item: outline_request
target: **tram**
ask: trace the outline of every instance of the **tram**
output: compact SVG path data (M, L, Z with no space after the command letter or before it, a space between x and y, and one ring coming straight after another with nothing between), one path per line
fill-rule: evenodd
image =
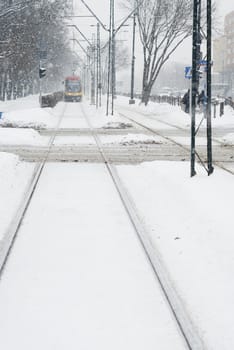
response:
M72 75L74 76L69 76L65 78L65 82L64 101L67 102L80 102L82 99L82 94L83 96L82 90L82 86L80 77L78 76Z

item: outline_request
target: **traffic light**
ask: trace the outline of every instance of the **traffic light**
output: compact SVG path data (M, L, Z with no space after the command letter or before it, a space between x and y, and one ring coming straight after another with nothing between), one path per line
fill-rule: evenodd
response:
M39 77L42 78L46 76L46 69L41 67L39 69Z

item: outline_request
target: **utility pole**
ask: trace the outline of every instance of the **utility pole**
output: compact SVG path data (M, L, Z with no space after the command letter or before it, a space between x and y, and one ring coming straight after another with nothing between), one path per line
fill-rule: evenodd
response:
M212 31L212 11L211 0L207 0L207 104L206 108L207 128L207 155L208 171L208 175L212 174L214 170L212 163L212 137L211 116L211 97L212 93L211 88L211 74L212 58L211 53Z
M143 4L144 0L141 0L134 9L130 13L119 25L115 30L115 0L109 0L109 28L107 29L106 27L91 8L88 5L85 0L80 0L84 5L92 15L92 16L96 18L104 30L109 32L108 49L108 63L107 86L107 98L106 111L106 115L109 115L109 109L110 87L110 82L111 80L112 103L112 116L114 112L114 98L116 90L115 85L116 85L115 54L115 37L118 32L121 28L127 21L136 11L139 7Z
M101 106L101 52L100 33L100 23L98 22L95 26L96 26L97 30L96 37L96 48L95 46L96 54L95 58L96 70L96 108L98 108L98 106ZM94 25L90 25L93 27Z
M91 100L90 84L91 86L91 74L90 59L90 47L88 47L87 50L87 56L86 54L87 60L87 65L86 63L87 68L87 72L86 77L87 75L87 81L86 86L87 94L90 98Z
M214 169L212 165L212 140L211 117L211 68L212 64L211 51L211 0L206 0L207 8L206 10L207 28L206 36L201 27L201 14L202 0L193 0L193 35L192 42L193 46L192 51L192 68L191 101L191 163L190 174L192 178L196 173L195 166L196 156L209 175L212 174ZM202 73L201 68L205 66L206 74L206 103L204 117L196 129L196 112L197 96L199 92L199 84L200 76ZM196 136L204 119L206 119L207 127L207 166L202 160L196 150ZM206 40L206 51L205 59L202 59L201 45L202 39Z
M134 12L133 17L133 31L132 48L132 57L131 74L131 92L130 97L129 104L135 104L134 95L134 83L135 65L135 39L136 21L136 12ZM134 6L135 8L135 3Z
M109 24L109 32L108 53L108 68L107 89L107 102L106 115L109 115L109 106L110 90L111 92L111 115L115 114L114 113L114 109L115 87L116 78L115 67L115 14L115 2L114 0L110 0L110 14L109 19L110 17ZM110 87L111 84L111 89Z
M111 60L112 63L111 68L111 73L112 71L111 77L112 75L111 82L111 88L112 104L111 115L115 114L114 113L114 106L115 90L116 80L115 61L115 0L111 0L111 14L112 20L111 31L112 41Z
M93 34L92 37L91 54L92 58L91 65L91 105L94 105L95 103L95 83L96 73L95 65L96 67L95 56L95 34Z
M101 24L97 23L97 81L98 103L99 107L101 107L101 100L102 88L102 84L101 79L102 81L101 63L101 48L100 31L100 25Z
M196 97L198 92L199 80L198 69L198 58L200 51L200 38L199 40L200 32L200 18L201 0L194 0L193 11L193 34L192 41L193 45L192 54L192 80L191 89L192 87L191 96L191 168L190 173L191 177L196 175L195 166L196 149L195 148L196 124Z
M99 43L98 42L98 27L99 23L97 23L97 27L96 42L96 108L98 108L99 91L99 62L98 47Z
M41 108L42 106L42 85L40 75L39 77L39 104ZM41 64L41 60L39 60L39 70L40 72Z
M86 68L85 64L83 64L82 75L82 80L83 92L85 96L86 94Z
M107 102L106 111L106 115L109 115L109 106L110 88L110 80L111 62L111 57L112 39L112 35L111 31L112 25L112 0L110 0L109 17L109 34L108 51L108 66L107 83Z

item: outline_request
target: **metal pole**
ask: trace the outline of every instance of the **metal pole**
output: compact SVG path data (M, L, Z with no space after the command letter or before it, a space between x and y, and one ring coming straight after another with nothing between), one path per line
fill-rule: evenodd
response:
M96 47L95 43L96 39L95 40L95 35L93 32L92 39L92 59L93 63L92 61L93 71L93 103L91 104L96 104L95 98L96 94Z
M133 32L132 49L132 58L131 75L131 93L130 97L129 104L135 104L134 95L134 82L135 64L135 37L136 19L136 12L134 12L133 19ZM135 4L134 5L135 7Z
M91 55L90 69L91 77L91 105L94 105L95 103L95 60L94 56L95 52L94 39L94 35L92 39L93 42L91 48L90 47Z
M95 53L96 53L95 57L96 67L96 108L98 108L98 104L99 88L98 89L99 81L99 70L98 53L98 25L99 25L97 22L97 27L96 40Z
M87 89L87 94L88 98L92 99L91 98L90 88L91 80L90 74L91 76L90 69L91 69L90 66L90 47L88 47L87 50L87 57L86 55L87 59L87 87L86 91Z
M99 99L98 104L99 102L99 107L101 107L101 95L102 91L101 80L102 75L101 72L101 49L100 32L100 25L101 24L97 23L97 53L98 71L98 87Z
M42 91L41 84L41 79L39 79L39 104L41 108L42 106L42 92L41 89Z
M195 147L196 125L196 97L198 85L198 67L197 63L198 53L198 49L197 45L198 41L198 37L199 33L198 32L199 28L198 17L198 13L200 0L194 0L193 9L193 34L192 41L193 45L192 52L192 85L191 83L192 90L191 95L192 99L191 104L191 166L190 173L191 177L195 175L196 175L195 166L195 161L196 151Z
M211 27L212 23L211 14L212 10L211 9L211 0L207 0L207 104L206 108L207 126L207 153L208 171L208 175L212 174L214 169L212 165L212 136L211 117L211 66L212 62L211 49L212 29Z
M112 21L112 59L112 73L111 86L112 104L112 109L111 113L113 116L114 112L114 107L115 89L116 78L115 73L115 0L112 0L112 15L111 13Z
M108 54L108 70L107 87L107 100L106 115L109 115L109 104L110 86L110 77L111 61L111 57L112 37L111 33L112 17L112 0L110 0L109 21L109 37Z
M83 94L86 95L86 68L85 64L83 64L82 75L83 76L82 79L83 90Z
M41 108L42 106L42 88L41 79L39 75L39 104ZM39 70L40 72L41 64L41 60L39 60Z

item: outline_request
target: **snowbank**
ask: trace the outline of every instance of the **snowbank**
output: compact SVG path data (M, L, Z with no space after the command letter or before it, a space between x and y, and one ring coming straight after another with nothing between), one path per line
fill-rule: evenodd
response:
M41 137L37 131L30 129L13 128L9 128L5 127L7 128L0 128L0 145L42 145L46 143L46 138Z
M49 109L34 108L30 109L15 110L7 112L4 112L2 117L0 121L0 126L7 127L33 128L36 129L43 129L55 126L56 124L57 118L51 113L49 113Z
M8 153L0 152L0 199L1 197L0 206L0 240L2 239L5 232L9 224L20 204L23 195L34 168L34 164L20 161L18 156Z
M124 107L131 111L135 111L147 116L156 120L161 120L173 124L177 126L186 128L190 128L190 115L186 113L182 110L180 106L173 106L167 103L162 103L150 102L146 107L144 104L140 104L140 100L136 100L137 103L134 105L128 105L128 99L122 96L117 98L116 105L119 107ZM225 106L224 110L224 114L221 118L218 114L218 109L216 118L213 117L213 110L212 113L212 126L216 128L217 127L234 127L234 110L229 106ZM197 113L196 118L198 125L203 116L204 115ZM205 120L201 126L202 127L206 127ZM166 128L165 124L163 128Z

